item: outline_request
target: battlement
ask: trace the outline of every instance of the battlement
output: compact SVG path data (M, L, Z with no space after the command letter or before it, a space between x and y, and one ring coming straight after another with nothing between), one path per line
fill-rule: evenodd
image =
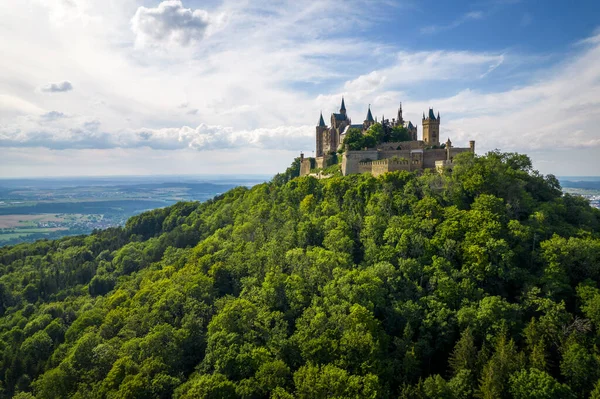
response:
M372 161L359 162L359 165L365 165L369 164L374 165L417 165L421 163L422 162L418 159L409 160L407 159L397 159L387 158L389 159L385 159Z

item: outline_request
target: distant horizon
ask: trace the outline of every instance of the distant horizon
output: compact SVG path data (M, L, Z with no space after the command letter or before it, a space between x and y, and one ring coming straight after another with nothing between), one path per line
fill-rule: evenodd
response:
M259 180L267 178L272 179L276 174L238 174L234 173L226 174L222 174L158 174L136 175L76 175L54 176L36 176L14 177L0 177L0 181L31 180L67 180L88 179L92 180L97 179L149 179L154 178L159 179L174 178L197 179L204 179L215 180L223 178L236 180L247 179L252 179ZM560 180L569 180L573 179L584 180L600 180L600 175L563 175L553 175Z
M276 174L241 174L231 173L229 174L168 174L126 175L127 174L121 175L116 174L114 175L69 175L47 176L33 176L11 177L0 177L0 181L5 180L14 180L55 179L53 180L62 179L100 179L133 178L150 178L154 177L161 178L169 178L167 177L176 178L180 177L189 178L222 178L220 177L229 178L233 177L242 178L254 178L261 179L267 177L271 178Z

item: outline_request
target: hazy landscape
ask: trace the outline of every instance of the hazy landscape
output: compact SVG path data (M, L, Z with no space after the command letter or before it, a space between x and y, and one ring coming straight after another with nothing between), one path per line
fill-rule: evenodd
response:
M34 241L43 238L53 239L68 235L87 234L94 230L123 225L128 218L144 211L168 206L180 201L205 201L237 186L250 186L267 180L268 176L166 176L152 177L136 176L130 177L57 178L43 179L0 179L0 246Z
M571 176L567 177L559 177L559 180L563 189L563 192L581 196L589 200L591 206L600 209L600 177L590 176L584 177Z
M32 242L38 239L50 239L79 234L87 234L95 230L124 225L128 218L141 212L171 205L179 201L206 201L236 186L244 186L249 187L268 180L268 176L251 175L238 177L232 176L207 176L201 177L179 176L155 176L111 177L32 179L0 179L0 246L13 245L22 242ZM564 192L579 195L589 200L592 206L600 209L600 177L560 177L560 181Z

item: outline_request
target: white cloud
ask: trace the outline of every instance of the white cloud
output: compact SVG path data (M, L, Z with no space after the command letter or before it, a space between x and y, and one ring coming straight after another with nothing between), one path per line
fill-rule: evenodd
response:
M61 112L57 111L50 111L40 116L41 121L53 121L59 119L65 118L68 116L67 115Z
M210 26L214 21L205 10L184 8L181 0L168 0L161 2L156 8L139 7L131 20L131 28L136 37L136 44L141 46L163 44L174 44L182 46L187 46L195 41L202 40L206 34Z
M41 87L40 89L42 92L53 93L67 92L73 90L73 87L70 81L63 81L61 82L53 83L49 83Z
M561 150L600 147L600 70L595 66L600 64L600 43L589 47L566 63L546 72L542 79L531 84L505 91L495 92L484 92L466 89L451 97L429 100L429 104L433 104L445 114L447 123L442 125L442 134L465 140L469 138L476 138L484 149L500 148L504 150L517 151ZM413 105L424 108L427 104L422 102ZM594 165L598 169L600 165Z
M426 34L432 34L456 28L465 23L472 20L479 20L485 17L484 12L480 11L472 11L464 14L459 17L450 23L445 25L429 25L421 28L421 33Z
M4 94L0 94L0 118L4 117L8 117L26 114L39 114L43 112L43 109L36 105L24 99L11 95Z

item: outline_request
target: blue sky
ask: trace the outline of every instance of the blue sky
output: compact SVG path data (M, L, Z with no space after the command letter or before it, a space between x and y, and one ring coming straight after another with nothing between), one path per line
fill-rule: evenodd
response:
M267 2L245 1L25 0L21 2L0 2L0 36L11 40L0 40L0 152L0 177L135 174L275 173L284 169L301 150L310 155L314 148L314 127L321 109L326 116L337 110L341 96L345 96L350 117L361 122L370 103L375 116L394 115L401 100L407 118L420 127L420 116L430 105L442 114L441 134L460 146L475 138L479 154L496 148L530 154L540 172L561 175L600 175L600 55L600 3L596 1L546 1L510 0L452 1L330 0L310 1L276 0Z

